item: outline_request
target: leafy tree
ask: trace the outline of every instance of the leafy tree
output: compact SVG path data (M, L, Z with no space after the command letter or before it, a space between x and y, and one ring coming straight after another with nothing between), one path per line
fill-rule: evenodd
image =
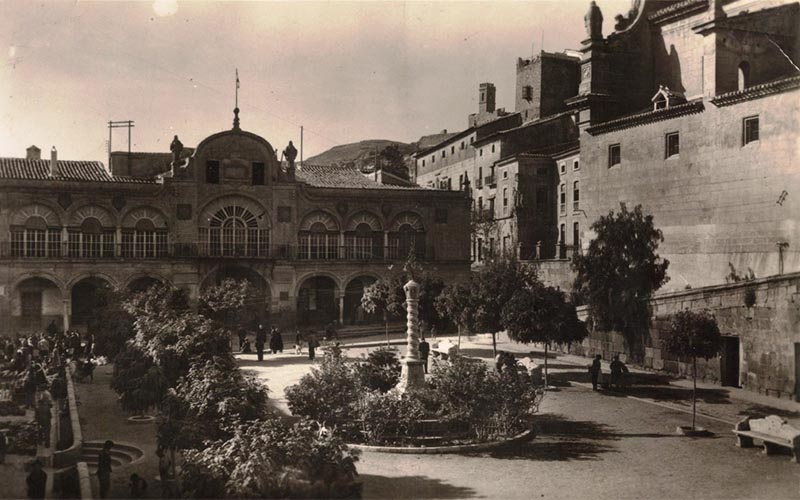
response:
M551 343L562 345L583 340L588 334L585 325L577 317L574 305L567 302L564 293L552 287L544 286L540 281L536 280L529 285L516 291L502 309L502 321L511 339L517 342L525 343L538 342L544 343L545 349L545 362L544 369L545 385L547 385L547 364L548 348Z
M379 154L379 160L382 168L387 171L403 179L409 180L408 171L403 153L400 150L398 145L394 144L390 144L383 149Z
M419 308L419 319L424 322L430 327L434 327L439 331L443 331L447 329L449 323L445 316L441 315L436 307L436 301L442 293L445 288L445 283L441 278L435 277L428 274L424 274L420 283Z
M399 381L401 373L401 364L396 349L386 347L376 349L369 352L365 361L358 364L356 370L361 386L368 390L376 390L383 393L387 392L396 386Z
M669 262L656 254L659 244L664 241L662 231L654 227L653 216L644 214L639 204L631 211L622 203L619 212L610 211L608 215L601 217L590 226L597 236L592 240L586 253L574 257L573 266L577 273L576 287L589 305L593 321L601 328L620 330L631 346L631 353L635 354L634 344L636 340L634 335L636 328L645 328L649 317L646 300L668 280L666 273Z
M718 355L721 347L721 335L715 317L707 312L696 312L685 310L677 313L673 319L670 329L670 335L664 342L664 348L671 354L683 359L691 359L693 367L692 418L692 430L695 430L696 412L696 403L697 357L707 360Z
M460 349L461 334L463 330L470 331L475 322L475 314L476 309L473 303L473 295L469 284L460 283L447 286L436 299L435 306L440 316L444 318L448 318L458 327L458 346Z
M471 304L474 308L475 327L480 331L492 333L493 352L496 356L496 333L506 328L502 319L502 308L511 300L515 292L536 283L538 279L534 267L521 265L516 259L500 259L492 261L472 279L469 285L472 296Z
M361 304L365 312L373 314L378 313L382 314L384 319L387 345L389 344L388 325L389 315L401 316L403 312L405 300L405 293L403 289L403 284L400 279L394 279L382 278L365 288L361 300Z
M206 288L200 296L199 310L200 314L215 320L224 325L229 331L233 331L242 325L252 325L256 320L256 315L252 308L248 307L258 292L248 280L235 280L227 277L218 285Z
M120 401L123 409L142 415L150 408L158 406L167 391L167 380L161 368L153 363L151 359L146 356L134 347L130 345L120 352L115 360L111 386L120 396Z

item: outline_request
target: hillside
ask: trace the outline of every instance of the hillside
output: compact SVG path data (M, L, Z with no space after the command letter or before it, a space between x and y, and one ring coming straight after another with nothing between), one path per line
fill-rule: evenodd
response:
M416 151L416 145L388 140L366 140L360 142L336 146L318 155L305 159L304 163L315 165L346 165L351 163L355 166L361 168L373 165L376 151L379 152L391 145L397 145L400 151L404 155L409 155Z

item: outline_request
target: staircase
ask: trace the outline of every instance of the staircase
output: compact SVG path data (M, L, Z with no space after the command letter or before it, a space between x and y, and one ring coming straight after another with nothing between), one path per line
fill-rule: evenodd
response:
M141 460L144 456L144 452L135 446L123 443L116 442L110 451L111 459L113 468L124 466ZM87 463L90 473L94 474L97 470L99 453L101 452L104 441L89 441L83 443L82 451L79 460Z

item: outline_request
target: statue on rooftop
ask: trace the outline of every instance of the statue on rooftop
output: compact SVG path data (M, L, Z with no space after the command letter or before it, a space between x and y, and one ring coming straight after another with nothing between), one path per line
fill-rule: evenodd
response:
M293 171L295 167L295 160L297 156L298 152L296 148L292 145L294 144L290 140L288 146L283 150L283 155L286 159L288 164L288 170Z
M179 139L177 135L175 135L173 140L170 146L170 150L172 153L172 163L175 164L177 163L183 150L183 145Z
M603 17L599 7L596 5L595 1L591 1L589 9L584 18L587 34L590 40L600 40L603 38L602 33L602 29Z

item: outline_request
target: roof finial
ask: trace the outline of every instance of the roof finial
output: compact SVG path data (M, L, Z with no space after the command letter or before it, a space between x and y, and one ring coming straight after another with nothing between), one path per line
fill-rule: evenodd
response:
M239 120L238 115L239 111L238 102L238 93L240 86L240 82L238 74L238 68L236 68L235 73L236 77L235 78L235 101L234 116L235 114L233 125L233 130L240 130L239 124Z

